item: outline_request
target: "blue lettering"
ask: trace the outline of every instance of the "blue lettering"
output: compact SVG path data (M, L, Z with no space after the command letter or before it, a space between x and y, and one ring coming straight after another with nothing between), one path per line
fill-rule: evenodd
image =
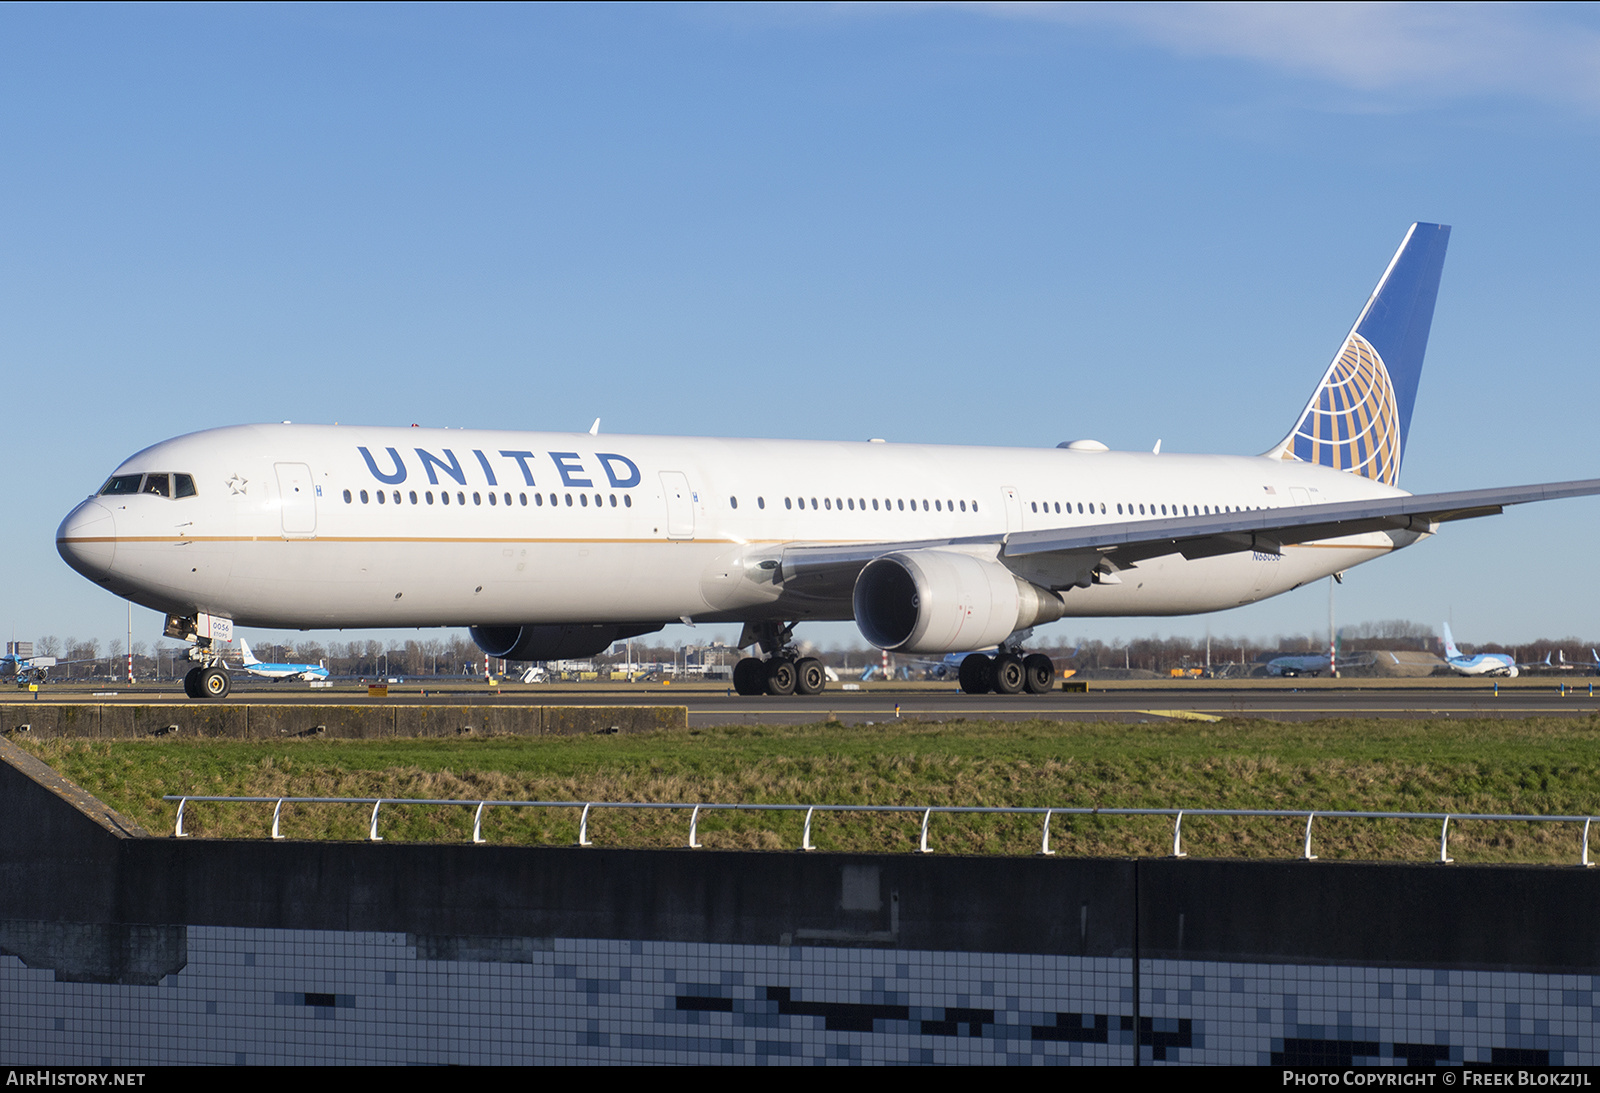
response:
M480 450L474 450L474 453L483 469L487 478L488 485L495 486L498 484L493 471L484 453Z
M637 466L628 458L619 454L603 453L598 453L597 457L601 462L604 470L613 488L626 488L636 486L641 482L641 475ZM627 477L620 477L611 464L615 462L624 465L627 469Z
M515 459L521 471L527 486L532 486L536 484L527 462L530 459L535 458L534 453L527 451L507 451L503 450L498 453L502 456Z
M465 475L452 451L444 449L448 462L418 447L415 450L422 462L430 483L437 485L438 479L434 468L438 467L451 477L457 484L465 485Z
M395 466L395 472L391 474L385 474L378 469L372 456L364 445L358 448L372 474L380 481L391 484L398 484L406 480L407 474L406 470L396 449L390 446L386 449Z
M580 488L592 488L592 481L586 478L577 478L573 476L573 472L583 472L584 468L577 462L579 458L577 453L571 452L549 452L550 456L561 476L565 485L569 487ZM572 461L573 465L569 466L567 461Z

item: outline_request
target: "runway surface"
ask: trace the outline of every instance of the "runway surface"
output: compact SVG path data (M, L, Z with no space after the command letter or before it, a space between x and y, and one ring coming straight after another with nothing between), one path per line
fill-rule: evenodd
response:
M1087 693L1056 692L1039 696L965 696L952 684L897 685L848 691L834 685L817 697L740 697L723 687L608 684L494 687L453 681L443 686L419 682L391 685L388 697L369 697L365 688L347 684L313 692L302 685L243 685L225 701L231 703L346 705L356 704L505 705L687 706L690 727L738 724L806 724L834 719L851 724L871 724L899 718L930 720L1191 720L1199 722L1239 717L1291 721L1347 717L1403 718L1589 716L1600 712L1600 697L1589 678L1501 686L1475 681L1372 686L1186 683L1092 685ZM41 701L100 703L188 703L180 687L144 685L96 690L77 685L48 685L40 694ZM27 692L8 692L0 702L32 701Z

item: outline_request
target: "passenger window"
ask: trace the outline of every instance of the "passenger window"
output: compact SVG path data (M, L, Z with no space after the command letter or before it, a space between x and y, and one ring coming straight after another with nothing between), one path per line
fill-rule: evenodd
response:
M758 509L764 510L764 498L758 495ZM613 496L613 504L615 504L615 500Z
M792 509L792 501L790 497L785 497L784 500L786 510Z
M534 494L534 501L537 506L542 507L544 502L542 494Z
M343 499L346 504L352 503L352 494L350 490L346 489L343 492Z
M492 491L488 495L488 501L491 506L495 506L497 503L497 497Z
M362 489L359 494L360 500L362 504L367 504L369 501L368 491Z
M441 503L447 507L450 503L450 498L448 492L444 491L441 491L440 498Z
M416 505L418 502L418 494L414 490L409 492L409 500L412 505Z
M520 505L526 508L528 501L526 493L519 493L518 496Z
M396 490L393 493L393 502L397 505L401 503L401 496L400 491Z
M376 500L380 505L388 503L384 491L376 491Z
M507 492L503 494L504 504L509 507L512 503L511 493Z
M579 494L579 500L581 507L587 507L588 505L587 495Z
M191 474L174 474L174 497L181 498L195 496L197 492Z
M573 503L572 496L571 494L565 494L565 502L567 507L572 507Z
M430 506L434 504L434 496L431 491L426 491L424 495L426 503Z
M625 494L623 498L624 507L631 508L631 495Z
M481 495L475 491L472 495L474 505L481 505Z
M609 501L610 507L617 507L617 498L615 494L611 494L609 497Z
M738 504L736 496L730 496L730 508L736 510Z
M825 509L832 510L832 503L831 499L824 498L823 501Z

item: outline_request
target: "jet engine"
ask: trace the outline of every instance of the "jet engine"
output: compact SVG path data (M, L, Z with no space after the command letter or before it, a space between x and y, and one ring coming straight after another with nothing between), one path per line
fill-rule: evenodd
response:
M565 624L471 627L469 633L473 641L490 657L516 661L539 661L579 659L595 655L608 649L614 642L660 630L663 624L603 624L599 625Z
M1064 604L1057 594L1019 578L998 562L951 550L928 549L894 553L872 560L859 574L853 593L854 616L860 630L870 643L885 650L934 654L979 649L997 644L1015 631L1055 620L1064 614Z

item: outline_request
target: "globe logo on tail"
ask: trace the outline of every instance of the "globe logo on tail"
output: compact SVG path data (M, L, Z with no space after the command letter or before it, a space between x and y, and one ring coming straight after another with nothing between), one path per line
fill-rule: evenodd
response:
M1378 351L1361 335L1352 332L1283 451L1283 457L1343 470L1392 485L1397 485L1400 462L1400 423L1395 390L1388 371Z

